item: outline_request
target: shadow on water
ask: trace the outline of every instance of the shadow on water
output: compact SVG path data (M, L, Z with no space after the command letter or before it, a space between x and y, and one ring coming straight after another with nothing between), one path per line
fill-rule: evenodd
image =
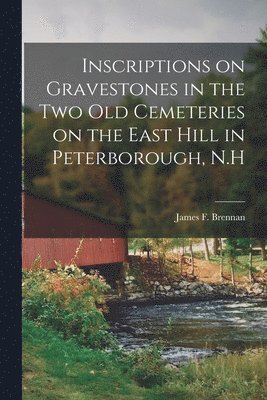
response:
M197 358L211 355L217 351L239 351L249 348L267 346L267 301L258 299L224 300L202 301L179 304L147 305L129 306L116 304L110 309L109 319L114 333L123 347L127 350L139 348L154 343L159 343L163 348L163 357L172 362L178 362L192 358Z

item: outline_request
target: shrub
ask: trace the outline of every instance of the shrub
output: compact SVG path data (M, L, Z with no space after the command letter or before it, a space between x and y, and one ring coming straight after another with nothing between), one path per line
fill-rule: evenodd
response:
M94 347L101 347L109 345L112 341L112 337L108 332L108 325L103 314L105 310L105 293L109 288L104 279L97 273L87 275L74 264L67 266L63 266L57 263L57 270L54 272L39 268L33 268L29 271L23 274L23 313L26 318L32 320L41 325L46 326L63 333L65 339L74 338L79 344Z
M161 358L159 348L155 346L142 349L130 353L129 358L130 374L140 386L151 387L157 385L162 385L167 382L171 372L167 370L163 361Z

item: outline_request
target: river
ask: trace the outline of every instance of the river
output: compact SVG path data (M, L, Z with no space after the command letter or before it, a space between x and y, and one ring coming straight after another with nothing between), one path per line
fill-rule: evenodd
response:
M175 364L194 358L209 356L219 351L240 351L251 348L267 346L267 301L259 299L249 299L247 300L214 300L172 304L136 305L132 306L119 304L112 306L110 310L109 319L113 331L122 347L127 351L153 344L160 344L162 348L162 357Z

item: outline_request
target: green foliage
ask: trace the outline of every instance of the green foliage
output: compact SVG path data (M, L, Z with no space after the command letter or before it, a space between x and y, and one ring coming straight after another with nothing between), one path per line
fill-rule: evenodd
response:
M67 341L63 340L62 336L47 328L41 327L37 327L32 321L23 321L23 399L28 400L53 400L61 399L68 400L83 400L92 399L96 400L111 399L119 400L124 399L134 400L139 399L138 393L144 389L138 387L134 381L126 374L122 370L124 361L113 352L109 352L98 349L92 349L83 347L79 347L75 341L71 339Z
M256 239L246 238L229 238L225 240L225 252L228 262L226 266L230 267L233 275L235 272L240 273L248 273L251 281L253 280L253 274L259 272L252 259L252 248L256 243Z
M164 271L166 259L167 252L173 247L173 239L167 238L155 238L150 240L151 246L156 253L157 253L159 265L162 269Z
M249 352L243 356L232 354L227 356L223 355L211 359L207 359L202 362L191 363L181 369L180 374L180 381L185 385L190 387L188 395L191 393L191 400L197 400L201 399L210 400L218 399L223 400L229 400L233 399L237 400L250 399L256 400L265 398L267 388L265 379L266 369L267 354L261 350L255 353Z
M160 356L160 349L155 346L143 349L133 352L129 355L130 371L131 375L139 385L146 387L151 387L157 385L162 385L168 381L169 375L169 371L165 368L164 363Z
M94 347L98 347L110 345L112 341L112 336L107 333L108 326L103 314L105 307L105 302L104 295L109 287L103 278L97 274L91 275L87 275L83 272L74 264L64 267L58 264L55 273L44 269L36 268L24 273L23 280L23 314L26 318L34 321L41 325L48 327L63 333L65 339L74 338L79 344Z
M225 242L225 250L226 254L229 258L234 260L236 259L238 255L237 246L237 239L230 238L226 238L224 242Z
M136 251L143 251L147 252L147 256L149 257L149 254L152 249L151 243L149 238L135 238L133 239L129 239L128 242L129 248L132 249L136 254Z
M131 362L113 352L102 351L98 349L81 348L72 340L65 341L61 336L50 330L35 326L34 322L24 321L23 326L23 400L55 400L59 399L70 400L86 400L90 399L99 400L202 400L261 400L266 399L267 389L266 377L267 373L267 352L261 349L247 352L243 355L235 354L221 355L200 361L194 361L177 369L170 371L165 384L159 386L160 374L155 386L148 388L140 387L131 376L131 364L137 366L138 361L144 365L144 359L148 368L154 368L155 363L150 361L153 351L158 361L158 351L149 349L142 351L150 355L130 355ZM146 376L149 372L144 370Z
M261 30L261 35L257 45L252 46L247 53L246 58L249 67L244 75L244 80L246 87L246 92L243 101L246 111L246 118L243 122L243 126L247 133L246 140L246 168L240 171L239 179L233 188L233 192L236 197L246 200L245 207L248 221L253 221L255 236L259 235L265 231L266 221L263 219L266 211L266 203L267 199L265 187L266 177L266 157L265 153L267 133L266 117L267 93L266 89L267 73L267 56L266 29L265 30Z

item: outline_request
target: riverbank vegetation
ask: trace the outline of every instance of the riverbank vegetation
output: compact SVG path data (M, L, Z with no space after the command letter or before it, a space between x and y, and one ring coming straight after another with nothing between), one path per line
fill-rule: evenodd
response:
M262 349L245 352L245 354L223 354L202 360L194 360L178 367L166 363L160 356L160 349L154 346L127 353L121 350L111 332L104 316L107 311L105 296L108 286L103 278L97 273L86 275L74 264L67 266L58 265L53 272L42 269L37 260L32 269L23 274L23 399L28 400L85 399L104 400L137 399L152 400L180 399L201 400L233 400L256 400L265 399L267 394L267 352Z
M137 238L133 239L129 239L129 248L130 254L142 256L143 262L139 264L144 266L144 271L141 271L141 275L147 275L144 280L149 280L153 274L153 268L158 269L159 280L161 275L170 279L179 277L180 276L203 279L207 282L218 283L230 281L233 285L240 283L253 283L258 281L263 282L267 280L266 272L267 270L265 244L265 239L237 238L214 238L210 239L204 238ZM142 276L138 276L139 267L135 272L134 263L129 267L133 267L131 272L136 276L137 280L142 281Z
M23 300L23 313L24 317L35 322L37 325L46 327L62 334L64 339L75 339L78 344L98 348L104 348L113 344L113 338L108 332L108 325L104 317L105 307L105 299L104 295L109 288L103 277L96 272L90 274L86 274L73 263L67 266L63 266L57 263L57 268L52 272L43 268L35 262L32 269L23 273L23 284L22 288Z
M62 336L49 329L38 326L32 322L26 320L23 325L23 400L52 400L67 399L86 400L90 399L99 400L172 400L176 399L189 400L265 400L267 395L267 352L262 350L246 353L242 355L235 354L221 355L200 361L196 360L179 368L168 369L159 363L158 356L155 350L127 358L117 351L109 352L97 349L81 347L73 340L64 340ZM144 382L140 380L140 376L147 377L146 386L152 387L144 387ZM158 378L155 381L155 372Z

